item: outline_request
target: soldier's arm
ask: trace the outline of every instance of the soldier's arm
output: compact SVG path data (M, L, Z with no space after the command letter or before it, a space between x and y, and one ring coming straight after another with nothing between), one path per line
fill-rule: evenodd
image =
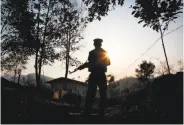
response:
M88 68L88 64L90 63L87 62L78 67L79 70L81 70L85 68Z

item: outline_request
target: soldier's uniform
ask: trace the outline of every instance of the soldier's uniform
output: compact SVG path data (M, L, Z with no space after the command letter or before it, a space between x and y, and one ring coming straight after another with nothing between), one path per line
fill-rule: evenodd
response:
M89 75L88 85L88 89L86 97L86 101L85 105L84 114L88 115L90 113L92 106L92 104L95 98L97 87L97 86L99 87L100 95L100 115L103 115L104 113L105 106L106 102L106 93L107 85L106 76L105 72L107 71L107 66L110 65L110 60L108 56L107 55L106 51L101 48L97 49L95 49L89 52L88 61L89 61L88 68L89 72L91 72L90 77ZM94 40L94 42L102 42L102 40L100 39L96 39L97 41Z

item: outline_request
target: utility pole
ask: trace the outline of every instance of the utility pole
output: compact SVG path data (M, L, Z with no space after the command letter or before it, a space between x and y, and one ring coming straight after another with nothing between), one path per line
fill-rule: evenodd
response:
M160 23L159 24L159 28L161 35L162 44L164 52L164 53L166 60L168 71L169 75L170 73L170 67L169 66L167 57L165 48L163 38L163 34Z

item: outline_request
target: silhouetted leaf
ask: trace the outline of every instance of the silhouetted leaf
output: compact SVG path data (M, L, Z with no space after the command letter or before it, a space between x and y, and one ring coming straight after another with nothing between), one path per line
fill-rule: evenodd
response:
M140 23L144 21L145 20L141 20L137 23L141 24Z
M173 17L173 19L179 18L177 17Z
M138 18L140 16L139 12L136 12L134 16L134 17Z
M112 7L113 8L116 4L116 0L109 0L111 1L107 0L100 1L94 0L83 0L83 3L87 6L88 10L88 18L89 16L88 20L91 22L95 19L99 19L103 16L106 16L109 10L111 10L108 8ZM117 3L117 5L121 5L121 7L124 3L124 0L118 0Z
M144 24L143 27L147 26L147 24Z
M133 11L131 14L133 15L136 11Z
M138 9L140 7L134 6L133 5L133 9Z
M143 19L143 21L146 23L143 26L143 27L148 26L154 30L158 32L158 27L154 25L156 25L158 21L161 21L162 23L162 25L168 25L167 23L176 19L177 19L177 15L180 13L182 13L183 4L182 4L181 0L178 1L174 0L162 0L164 1L156 0L147 1L145 0L136 0L135 3L135 4L132 8L132 16L133 14L135 18L139 18L140 19L138 23L141 23ZM162 20L157 20L160 19ZM135 11L136 9L136 13Z

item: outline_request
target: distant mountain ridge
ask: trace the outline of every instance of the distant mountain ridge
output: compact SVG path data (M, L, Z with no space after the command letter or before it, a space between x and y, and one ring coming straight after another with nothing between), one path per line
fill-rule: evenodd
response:
M127 77L116 81L116 83L119 83L119 86L118 86L120 90L126 89L126 88L130 89L134 89L138 86L139 82L137 78L135 77Z
M27 75L21 75L20 78L20 83L21 85L25 85L27 83L34 85L36 85L36 80L35 73L31 73ZM55 79L47 76L45 76L41 75L41 79L42 83L41 81L42 84L46 82ZM10 81L13 81L14 83L14 76L0 76ZM18 80L18 77L16 77L15 81L17 84Z
M119 83L119 86L118 86L120 90L123 90L127 88L132 89L136 88L138 84L138 79L135 77L128 77L115 81L115 83ZM35 73L31 73L26 75L21 75L20 79L20 83L21 85L25 85L26 82L29 82L29 84L36 85L36 80ZM41 81L42 84L48 81L55 79L55 78L50 77L41 75L41 79L42 83ZM13 81L14 83L14 76L1 76L10 81ZM15 82L18 82L18 77L16 77ZM49 86L51 85L47 85L45 86Z

